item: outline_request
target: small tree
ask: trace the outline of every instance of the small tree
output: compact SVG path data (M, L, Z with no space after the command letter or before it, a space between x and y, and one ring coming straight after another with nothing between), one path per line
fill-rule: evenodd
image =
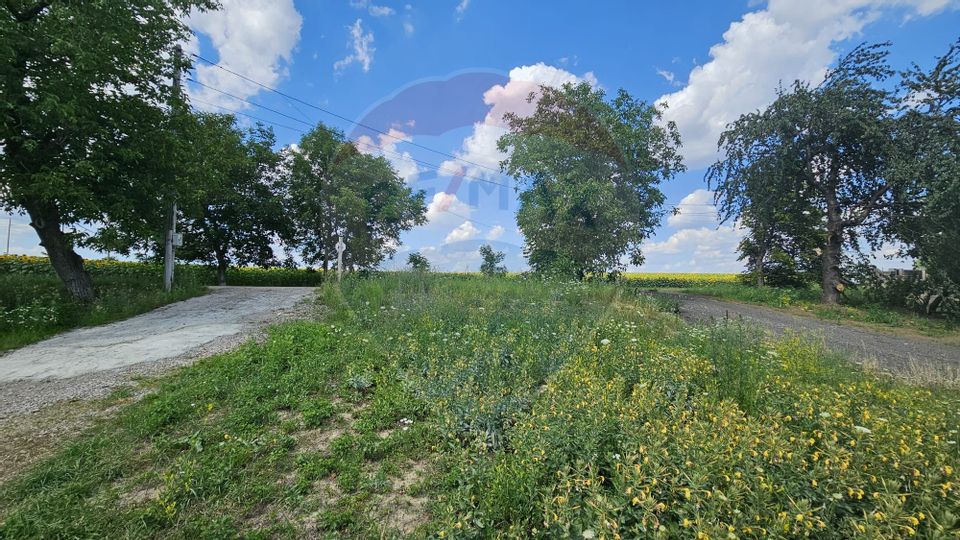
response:
M422 272L428 272L432 269L429 260L424 256L418 252L413 252L408 257L407 263L413 271Z
M483 260L480 267L481 273L488 276L497 276L505 274L507 271L506 267L499 264L505 259L505 253L501 251L496 251L489 245L485 244L479 248L479 252Z

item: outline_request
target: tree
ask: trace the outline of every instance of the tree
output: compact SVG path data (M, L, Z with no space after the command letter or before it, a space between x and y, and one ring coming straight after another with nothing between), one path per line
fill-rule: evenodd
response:
M946 281L960 288L960 206L960 39L927 72L915 65L903 73L905 97L902 101L902 113L897 122L897 152L893 173L905 188L901 188L901 206L891 227L893 234L907 246L906 254L916 258L936 281ZM916 193L916 197L904 197L903 193Z
M722 217L728 219L768 211L793 213L798 209L812 208L811 215L823 221L823 234L820 241L822 301L828 304L838 304L844 285L840 264L844 249L858 250L861 238L875 247L894 211L897 189L886 175L895 139L891 105L895 103L893 92L878 85L893 73L886 63L887 43L859 47L843 58L818 87L797 80L789 89L780 89L774 103L762 111L743 115L722 134L719 143L725 157L710 167L707 174L708 183L715 190Z
M426 208L424 192L412 192L384 158L363 154L340 133L321 124L302 137L297 149L288 151L286 160L287 206L294 222L294 241L301 249L304 259L310 262L320 262L325 271L336 256L335 242L342 238L347 247L343 264L348 268L371 268L396 251L401 233L425 221Z
M132 200L160 188L149 183L162 175L145 174L142 180L130 174L137 165L145 173L168 162L165 117L161 106L171 101L173 73L181 68L174 47L188 37L189 30L183 21L192 9L208 10L217 6L210 0L106 0L94 2L6 1L0 9L0 83L4 97L0 102L0 144L0 203L8 211L27 212L58 276L72 295L85 301L94 298L93 284L73 246L81 236L62 232L63 227L82 222L103 222L129 208Z
M188 170L196 195L183 201L182 207L186 218L183 224L185 244L177 254L183 259L207 262L217 269L218 283L226 286L226 271L230 265L256 265L264 267L278 264L274 254L273 244L278 239L288 236L289 224L279 192L277 169L280 157L272 150L276 140L272 130L259 125L245 133L236 127L234 118L229 115L199 113L190 133L181 134L191 141L194 154Z
M505 274L507 271L506 267L500 264L505 258L505 253L500 251L495 251L489 244L484 244L478 249L483 261L480 268L481 273L488 276L496 276Z
M422 272L429 272L431 268L429 260L424 256L418 252L414 252L409 254L407 263L413 271Z
M531 94L529 100L537 103L535 112L527 118L508 113L504 118L511 130L498 141L498 147L511 156L501 165L505 172L525 181L526 187L519 195L520 207L516 218L527 242L527 253L531 266L538 271L558 272L582 279L587 274L613 271L624 267L625 256L633 264L642 264L641 242L650 235L662 216L663 195L658 188L659 183L682 171L679 135L674 124L660 125L660 112L656 107L636 100L622 89L612 101L606 100L603 91L583 83L560 88L540 87L539 96Z

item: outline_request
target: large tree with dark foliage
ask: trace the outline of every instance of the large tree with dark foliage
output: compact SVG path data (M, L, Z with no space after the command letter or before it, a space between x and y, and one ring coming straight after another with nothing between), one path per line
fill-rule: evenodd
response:
M193 180L193 196L183 200L182 208L185 218L183 225L185 245L177 254L182 259L207 262L216 268L219 285L226 285L226 271L232 265L256 265L265 267L277 264L273 244L289 235L292 226L283 207L281 179L278 174L279 156L273 149L275 138L272 130L259 125L245 132L236 126L233 116L217 114L197 114L189 133L183 134L192 144L193 155L187 173Z
M859 46L843 58L817 87L799 80L786 89L780 89L774 102L764 110L742 116L723 133L719 145L725 156L708 170L707 178L716 195L722 216L727 219L760 214L773 214L804 209L823 223L820 245L822 301L829 304L838 303L844 286L840 262L845 249L859 250L861 240L872 246L878 245L897 210L897 201L908 196L889 175L896 141L896 122L892 110L897 101L896 92L881 85L893 73L887 64L887 44Z
M171 161L163 135L167 116L161 107L171 101L173 73L181 68L174 48L190 34L183 17L192 9L209 9L217 6L212 0L118 0L74 1L8 0L0 5L0 83L3 97L0 102L0 204L8 211L27 213L56 272L72 296L88 301L94 297L93 284L73 246L79 238L63 232L63 227L80 222L104 222L130 208L131 201L161 188L146 184L164 177L158 170Z
M660 124L660 112L655 106L636 100L623 89L610 101L601 90L582 83L555 88L544 86L528 99L537 103L534 114L522 117L514 114L504 116L511 131L499 140L498 146L510 156L502 165L504 172L521 179L525 185L519 196L520 206L516 219L525 237L530 264L536 271L550 271L581 278L588 273L602 273L623 269L626 260L639 265L643 260L641 245L661 219L664 199L658 185L682 170L679 135L674 124Z

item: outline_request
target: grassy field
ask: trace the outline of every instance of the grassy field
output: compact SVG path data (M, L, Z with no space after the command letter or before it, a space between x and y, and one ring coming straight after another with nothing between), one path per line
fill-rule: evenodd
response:
M852 321L878 327L904 329L924 335L936 337L951 337L960 336L960 326L955 322L935 317L924 316L913 312L867 301L859 291L851 290L847 292L844 304L839 306L825 306L820 303L820 290L816 287L797 289L766 287L760 288L735 282L716 282L708 284L684 287L684 292L706 295L726 299L781 308L788 308L821 318L839 322Z
M151 383L151 394L122 408L117 417L77 437L63 451L0 490L0 537L294 538L299 536L365 538L410 536L415 538L558 537L588 538L691 537L949 538L960 524L960 495L957 484L960 391L919 387L864 373L797 338L765 344L754 329L733 324L690 328L653 301L622 285L549 283L513 278L395 274L323 286L317 320L276 325L266 341L200 362ZM118 391L111 402L130 402L130 391Z
M70 297L55 275L46 257L0 256L0 351L21 347L71 328L98 325L130 317L166 304L203 294L208 286L216 283L214 270L196 265L177 265L174 291L168 294L162 290L162 266L155 264L106 260L88 260L85 264L95 284L98 298L92 303L77 302ZM228 273L228 282L232 285L272 286L317 285L321 280L321 273L304 270L245 268L232 268Z

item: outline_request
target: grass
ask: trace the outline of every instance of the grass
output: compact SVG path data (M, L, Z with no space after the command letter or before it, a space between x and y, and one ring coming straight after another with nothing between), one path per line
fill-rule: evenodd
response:
M80 537L251 538L531 537L618 538L653 537L947 537L960 525L960 498L957 485L960 390L917 386L863 372L795 336L768 344L751 328L733 323L691 328L627 286L601 283L571 284L465 276L396 274L326 285L320 292L324 308L317 320L275 325L266 341L202 361L153 382L150 395L122 409L118 417L80 435L56 455L5 486L0 494L0 538Z
M36 342L60 332L79 327L99 325L127 318L156 308L160 306L203 294L207 288L198 282L181 280L172 292L166 294L158 280L140 275L93 275L97 298L92 304L73 300L57 277L40 274L18 274L0 273L0 351L12 349Z
M869 302L856 290L849 291L846 295L844 304L837 306L827 306L820 304L820 290L816 287L801 289L766 287L756 287L738 283L724 283L720 282L702 286L687 287L684 292L706 295L720 298L780 308L789 308L824 319L832 320L837 322L851 321L876 327L902 329L933 337L960 337L960 327L954 322L940 318L925 316L906 310Z
M79 327L100 325L134 316L167 304L203 294L207 285L216 285L215 271L207 267L196 265L178 265L175 272L175 289L169 294L162 290L162 268L159 264L119 261L106 259L84 261L93 281L98 295L93 303L78 302L68 294L45 257L13 256L0 256L0 352L33 343L60 332ZM279 268L243 268L230 268L227 275L229 285L260 286L317 286L322 280L322 273L310 270Z

